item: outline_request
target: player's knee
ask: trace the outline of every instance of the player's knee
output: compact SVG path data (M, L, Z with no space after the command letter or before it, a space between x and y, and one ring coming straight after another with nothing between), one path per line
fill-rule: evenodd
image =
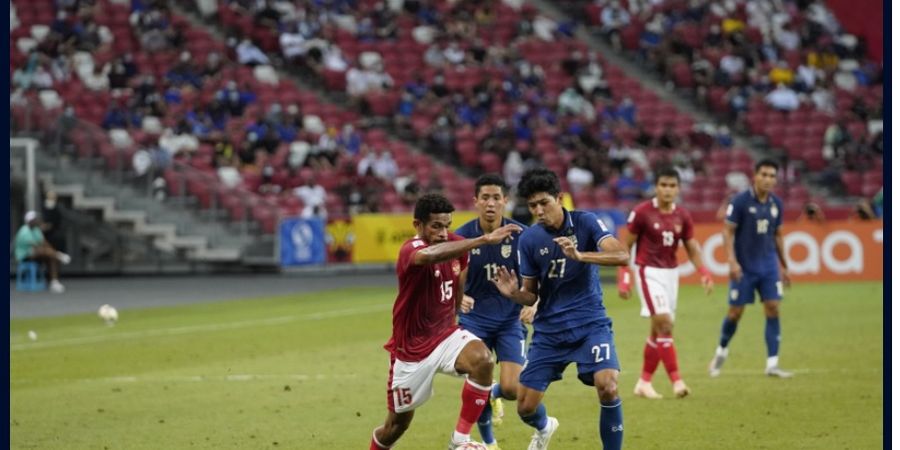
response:
M493 358L489 350L486 347L478 350L474 355L472 362L472 371L470 375L476 378L482 379L485 378L489 381L484 383L490 383L491 378L494 366Z
M618 388L616 380L608 380L605 384L597 386L597 390L601 401L610 401L615 400L618 396Z
M533 404L520 401L517 405L517 411L518 415L522 418L528 417L534 415L538 406L537 402Z
M501 396L506 400L513 401L517 399L517 391L515 387L505 387L501 385Z

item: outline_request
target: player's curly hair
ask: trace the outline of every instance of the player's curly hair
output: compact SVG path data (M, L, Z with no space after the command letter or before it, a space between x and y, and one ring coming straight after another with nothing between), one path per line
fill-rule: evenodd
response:
M508 195L509 187L501 176L495 173L482 174L476 181L475 186L475 194L476 198L480 194L480 189L484 186L499 186L501 189L504 196Z
M414 218L424 223L429 220L431 214L452 213L455 209L451 202L443 195L435 193L422 195L416 202L414 212Z
M517 191L519 196L525 199L529 198L535 194L545 192L555 197L561 192L559 177L552 171L546 168L536 168L528 171L523 175L518 185Z

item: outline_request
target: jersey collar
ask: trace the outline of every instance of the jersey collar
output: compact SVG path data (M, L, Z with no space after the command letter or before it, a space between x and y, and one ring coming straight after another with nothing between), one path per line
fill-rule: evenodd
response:
M544 227L547 232L551 234L560 235L567 235L574 234L574 225L571 213L565 208L563 208L564 218L562 225L559 229L552 229L548 227Z
M485 234L484 233L480 226L480 217L477 217L474 222L475 228L477 233L481 235ZM501 218L501 227L507 224L507 218L503 215Z
M748 190L749 190L750 196L758 203L762 203L756 194L755 189L752 185ZM765 203L767 204L773 201L773 194L774 193L770 192Z
M652 203L653 207L659 210L660 209L659 206L658 202L657 197L653 197L651 201L652 201ZM677 206L676 202L673 202L672 205L672 211L670 212L674 212L676 210Z

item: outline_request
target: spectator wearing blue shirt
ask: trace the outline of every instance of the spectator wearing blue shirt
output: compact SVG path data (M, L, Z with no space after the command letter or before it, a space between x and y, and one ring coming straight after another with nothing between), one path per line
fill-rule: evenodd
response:
M776 183L778 164L770 160L762 160L756 164L752 188L735 195L727 206L725 219L724 242L729 266L730 284L728 298L729 308L722 325L719 344L709 368L710 376L717 377L728 355L728 344L734 335L746 305L754 303L757 291L764 306L766 319L765 334L768 356L764 373L769 376L787 378L794 374L779 368L778 354L781 338L780 331L779 308L783 294L783 286L790 286L781 228L784 212L782 201L772 193Z
M559 180L556 174L544 167L526 172L518 186L518 194L525 200L537 223L525 230L519 238L519 264L521 272L521 288L516 273L503 266L498 268L495 284L502 295L521 305L532 306L540 300L534 320L534 333L520 381L517 410L522 420L535 429L529 449L546 449L559 423L556 418L548 417L542 398L550 383L561 379L564 371L570 363L576 363L579 381L595 388L600 400L599 435L605 450L617 450L622 448L624 430L621 401L617 389L619 365L613 340L612 323L605 310L597 265L622 266L628 264L629 254L625 246L612 235L603 223L593 213L563 209Z

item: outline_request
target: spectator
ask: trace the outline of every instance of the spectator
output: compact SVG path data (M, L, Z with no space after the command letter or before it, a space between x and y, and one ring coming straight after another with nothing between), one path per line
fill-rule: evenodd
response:
M236 50L238 62L243 65L251 66L251 67L259 65L269 65L270 61L266 54L249 39L244 38L237 47Z
M780 84L765 97L766 103L775 109L784 112L790 112L799 108L800 104L800 100L798 94L792 89L787 87L783 84Z
M323 186L316 183L312 177L307 177L305 184L294 189L293 193L304 202L304 207L301 213L301 217L306 218L318 217L323 219L327 219L327 211L325 210L326 192Z
M593 186L594 180L593 173L587 169L587 162L586 158L582 156L577 156L572 162L567 172L566 178L573 193L576 193ZM583 207L587 205L579 205Z
M62 293L66 290L59 281L58 264L69 264L71 260L70 256L53 248L43 236L41 219L35 211L27 211L24 217L25 224L17 231L15 238L15 257L18 263L29 261L41 263L47 265L50 281L50 291L54 293Z
M382 150L381 154L374 165L374 172L377 177L385 181L389 181L396 177L398 172L398 166L391 153L387 150Z
M826 219L824 214L820 207L814 202L808 202L804 206L803 214L799 217L801 222L819 223L824 223Z

